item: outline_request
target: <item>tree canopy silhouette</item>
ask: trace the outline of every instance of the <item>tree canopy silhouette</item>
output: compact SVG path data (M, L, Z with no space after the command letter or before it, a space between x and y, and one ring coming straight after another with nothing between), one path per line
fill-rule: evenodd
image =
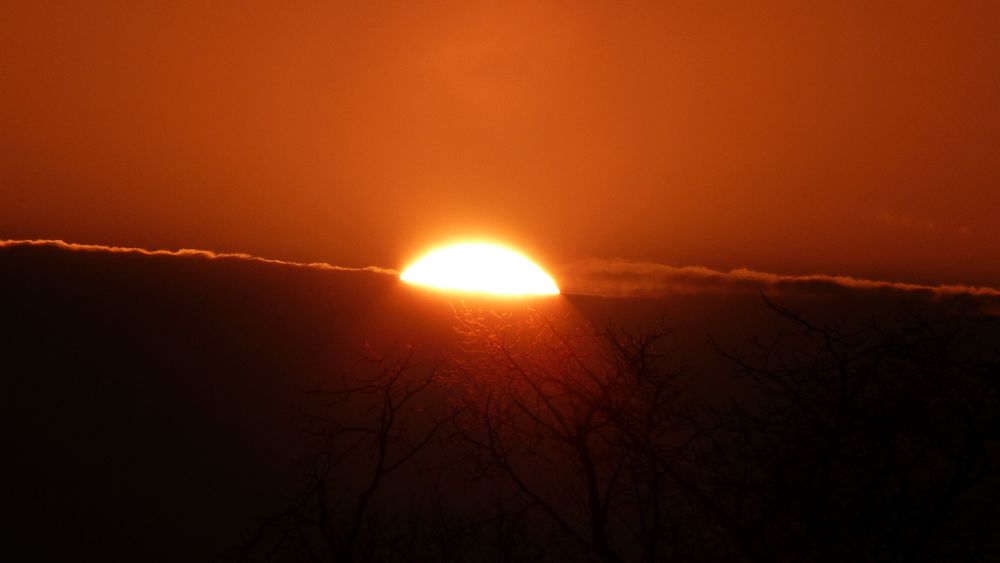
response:
M776 337L736 347L715 346L732 368L720 379L732 387L720 396L708 397L691 382L705 375L682 369L670 349L667 323L642 330L601 329L533 311L521 315L457 308L458 349L444 362L420 366L410 348L402 356L380 355L376 376L335 390L311 391L321 402L312 420L318 446L307 467L302 494L291 509L266 525L243 553L270 560L362 561L599 561L603 563L671 561L846 561L992 560L1000 553L1000 476L996 465L1000 436L1000 328L994 318L972 312L934 316L904 307L893 321L825 324L765 299L785 327Z

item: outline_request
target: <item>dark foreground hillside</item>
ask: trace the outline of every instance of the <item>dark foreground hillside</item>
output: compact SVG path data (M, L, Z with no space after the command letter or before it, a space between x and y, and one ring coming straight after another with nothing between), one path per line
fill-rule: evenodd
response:
M331 271L231 259L143 255L15 246L0 249L0 349L4 386L6 559L85 561L310 560L520 560L687 561L996 560L998 549L1000 402L1000 330L972 299L805 284L767 294L711 292L639 299L574 295L529 303L455 302L402 287L392 275L358 271Z

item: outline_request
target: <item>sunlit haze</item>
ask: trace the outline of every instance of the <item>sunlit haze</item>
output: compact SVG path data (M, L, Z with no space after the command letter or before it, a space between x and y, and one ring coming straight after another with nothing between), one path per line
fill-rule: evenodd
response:
M528 258L511 249L489 243L461 243L433 250L405 269L401 276L403 282L443 290L510 295L558 295L559 290L552 278Z
M344 266L387 266L464 232L503 241L560 265L593 256L726 270L743 267L780 274L829 274L907 282L1000 285L1000 189L1000 56L1000 2L650 2L445 2L441 3L117 2L6 2L0 22L0 236L149 248L198 248Z

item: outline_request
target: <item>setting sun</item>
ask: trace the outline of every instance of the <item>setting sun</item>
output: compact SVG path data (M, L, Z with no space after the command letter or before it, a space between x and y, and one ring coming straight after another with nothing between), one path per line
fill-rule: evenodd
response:
M520 253L499 245L484 243L462 243L436 249L423 256L404 270L400 278L407 283L443 290L510 295L559 295L559 290L552 278L537 265Z

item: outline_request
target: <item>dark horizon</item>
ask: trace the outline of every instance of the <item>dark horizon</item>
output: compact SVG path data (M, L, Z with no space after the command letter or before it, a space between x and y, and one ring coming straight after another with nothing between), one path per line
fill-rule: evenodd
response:
M293 500L316 484L301 473L317 453L315 412L357 427L374 397L360 393L342 409L315 389L334 393L379 375L371 354L389 354L392 362L412 344L417 354L406 373L417 381L439 368L443 377L400 419L413 421L451 405L460 386L505 373L463 361L468 339L459 330L465 305L526 335L538 313L577 336L612 328L645 335L664 319L668 330L656 356L666 369L668 389L690 398L684 409L753 404L753 383L726 354L755 354L756 346L784 333L787 357L831 361L763 297L827 329L845 351L872 341L888 358L881 368L862 355L850 369L862 378L872 368L878 384L863 403L848 437L856 447L875 447L874 438L943 440L939 456L913 463L952 463L948 444L964 435L953 410L971 400L982 447L974 456L976 471L995 454L996 442L989 434L1000 325L981 308L996 298L809 282L777 284L771 292L706 290L651 297L562 296L524 301L467 300L409 287L387 273L297 266L241 257L77 250L53 245L0 245L0 294L8 319L0 343L8 392L5 425L12 430L10 521L15 523L5 549L19 560L151 561L257 559L299 520L271 520L296 506ZM387 510L424 526L383 536L359 535L357 545L403 560L442 560L435 537L462 547L465 561L491 560L488 538L463 528L462 520L491 511L488 492L506 481L467 481L477 474L449 465L462 450L452 437L434 446L379 487L369 517ZM756 536L752 546L736 543L699 501L686 506L681 543L659 538L660 550L689 561L695 535L707 534L719 560L748 559L759 549L778 557L808 537L817 556L835 558L876 540L856 535L835 550L823 534L784 537L784 527L798 523L799 512L780 513L755 524L751 514L731 513ZM927 554L995 556L996 520L987 515L1000 477L988 471L952 495L946 476L921 477L919 483L954 503L926 536ZM677 467L689 477L661 483L690 502L726 483L705 470L710 459L692 458ZM529 508L520 522L559 539L549 547L570 560L598 553L561 534L544 512ZM609 552L628 561L650 547L614 526ZM850 495L848 509L872 526L904 505L865 506ZM327 483L338 494L353 494L363 477L363 454L354 469ZM933 515L923 499L891 488L881 491L894 503L914 502L907 519ZM824 512L830 535L857 533L840 511ZM531 534L514 543L526 551L512 560L530 560L548 541ZM805 441L785 452L812 464L809 427L801 426ZM523 351L545 364L559 348L529 342ZM409 502L443 502L442 513L425 514ZM883 458L875 451L859 466L845 456L845 469L860 470ZM914 431L881 419L887 408L913 425ZM547 460L567 465L557 474L576 475L576 465L561 457ZM754 454L734 444L711 455ZM766 457L757 460L762 477L776 477ZM296 560L293 546L285 545L275 561ZM914 533L905 519L884 532ZM558 362L537 378L556 376L566 365ZM428 497L427 483L439 481L441 497ZM910 412L924 403L938 405L931 412ZM399 431L420 432L421 425L411 421ZM909 553L907 546L891 544L889 553ZM979 518L980 527L962 530L969 518ZM729 497L720 490L707 497L717 502ZM399 541L416 542L391 556ZM546 456L563 451L553 446L538 450ZM888 464L892 478L907 476ZM345 560L369 560L359 551ZM962 402L938 404L946 396Z

